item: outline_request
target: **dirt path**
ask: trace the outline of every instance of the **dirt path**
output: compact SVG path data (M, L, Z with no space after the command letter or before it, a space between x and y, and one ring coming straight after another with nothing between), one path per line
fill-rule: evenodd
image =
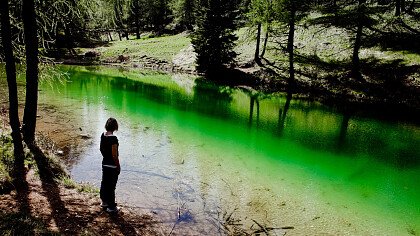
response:
M20 186L17 191L12 191L10 194L0 195L0 211L5 214L17 213L25 204L31 216L42 220L48 227L51 231L66 235L78 235L82 234L87 235L160 235L156 230L156 226L157 222L149 215L145 214L141 215L136 214L127 209L122 209L118 215L111 215L103 211L100 207L100 202L97 196L93 194L81 193L74 189L67 188L62 185L54 183L48 183L41 181L32 168L26 175L27 188Z

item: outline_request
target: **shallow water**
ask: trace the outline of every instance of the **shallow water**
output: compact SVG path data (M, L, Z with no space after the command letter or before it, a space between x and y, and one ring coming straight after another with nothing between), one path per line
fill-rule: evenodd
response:
M100 135L107 117L113 116L119 121L120 130L116 133L120 141L120 155L122 170L117 189L117 199L120 205L133 206L140 211L150 211L161 219L167 233L173 229L176 234L214 235L222 232L220 223L225 222L231 213L233 219L240 220L242 229L256 229L255 221L268 227L294 226L287 235L415 235L420 233L420 127L402 122L389 122L354 116L348 112L341 113L313 102L298 100L287 100L286 96L271 96L213 85L203 80L181 75L171 75L151 73L137 74L101 68L63 67L69 74L67 81L44 81L41 86L40 105L53 105L68 112L68 120L80 126L81 130L69 135L89 134L93 137L70 166L72 176L77 180L100 185L101 171L101 158L98 148Z

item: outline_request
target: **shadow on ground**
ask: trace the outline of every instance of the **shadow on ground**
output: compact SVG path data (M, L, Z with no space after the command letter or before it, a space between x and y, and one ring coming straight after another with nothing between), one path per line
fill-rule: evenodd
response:
M38 146L34 145L29 147L37 166L28 171L22 163L15 166L19 173L14 180L15 190L8 194L0 195L0 232L4 232L10 235L36 235L40 234L53 235L78 235L82 234L89 235L158 235L153 228L156 228L156 222L148 215L138 215L126 209L115 215L111 215L103 211L99 206L99 202L98 197L92 194L81 193L74 189L65 188L57 179L63 173L44 153Z

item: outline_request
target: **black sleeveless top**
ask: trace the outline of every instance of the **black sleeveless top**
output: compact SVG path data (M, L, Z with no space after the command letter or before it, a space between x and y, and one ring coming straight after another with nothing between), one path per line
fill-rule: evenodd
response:
M101 153L103 157L102 165L105 165L116 166L112 157L112 145L117 144L118 146L118 139L116 136L110 135L112 136L106 136L103 132L101 136L100 149Z

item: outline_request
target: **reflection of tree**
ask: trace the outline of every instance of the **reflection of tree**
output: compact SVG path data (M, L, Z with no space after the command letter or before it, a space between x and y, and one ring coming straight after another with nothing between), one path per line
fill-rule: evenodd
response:
M342 105L345 109L341 110L342 118L337 121L337 115L310 103L296 101L291 108L292 93L287 93L281 102L280 109L273 103L262 103L265 95L244 87L236 86L245 93L246 109L242 115L232 108L236 103L232 105L233 95L233 89L219 86L205 80L197 80L192 93L187 93L180 89L173 89L169 86L152 84L145 82L132 80L122 77L102 76L94 76L90 73L76 73L72 83L65 84L73 95L81 95L79 89L82 83L86 83L89 92L80 96L81 101L86 95L92 103L100 102L103 97L107 98L103 105L108 108L125 106L132 112L149 109L152 114L167 113L168 109L162 109L159 104L197 115L210 116L235 122L240 114L241 122L249 125L267 123L262 128L274 133L279 136L283 135L287 125L288 138L308 148L335 152L345 150L347 155L368 155L388 164L402 166L415 166L420 165L416 138L392 129L382 129L380 123L368 121L353 120L353 115L361 113L357 109ZM271 115L270 108L279 109L278 114ZM349 132L350 118L354 126L350 137ZM293 121L291 119L289 109L293 109ZM396 137L386 132L398 132ZM400 145L391 145L396 139ZM374 128L366 128L367 124Z
M282 110L281 106L279 110L278 128L278 134L281 135L282 135L283 132L285 127L285 122L287 114L288 111L290 106L290 102L292 98L292 93L290 92L288 92L286 97L286 101L284 106Z
M343 117L340 128L337 145L338 151L341 151L344 147L346 143L346 137L349 123L351 116L350 110L346 109L343 114Z
M246 86L240 85L242 86L237 86L237 88L241 89L244 93L248 95L250 99L250 105L249 120L248 122L249 126L252 126L254 113L254 104L256 104L256 119L257 127L259 126L260 120L260 101L267 97L268 96L263 93L258 91L248 86Z
M259 101L258 96L255 95L251 95L250 98L250 109L249 124L251 127L253 119L254 104L255 102L257 106L256 110L257 108L257 127L259 124L259 116L260 112Z
M194 88L194 96L192 97L181 90L171 89L167 87L133 80L123 77L94 76L89 73L78 73L80 90L91 88L91 93L97 90L95 88L102 88L108 92L101 91L111 98L115 105L122 106L124 96L131 92L135 93L136 97L140 97L162 104L169 105L181 110L191 110L199 113L221 117L228 117L233 116L231 113L230 104L232 100L232 89L224 87L217 86L211 82L204 80L197 79ZM134 106L137 104L128 104Z
M231 113L230 105L232 101L232 97L233 89L225 87L217 86L213 83L204 79L196 79L194 89L194 94L192 104L194 110L205 114L214 116L223 117L223 118L233 116Z
M88 83L92 81L92 78L84 78L80 80L80 92L85 91L87 95L89 93L88 88Z

